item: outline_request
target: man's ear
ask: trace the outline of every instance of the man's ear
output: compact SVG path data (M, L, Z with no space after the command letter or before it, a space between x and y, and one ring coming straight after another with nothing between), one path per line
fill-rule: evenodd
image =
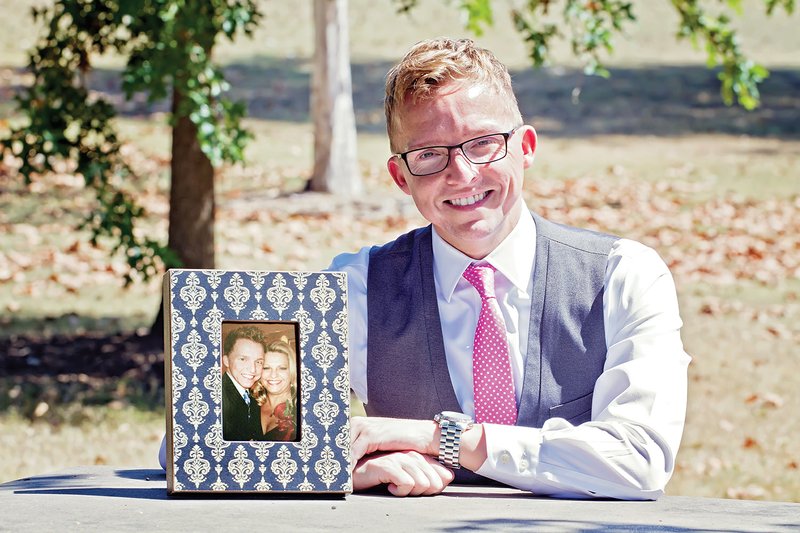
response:
M533 163L538 140L536 132L533 126L525 125L520 128L522 136L522 147L524 164L524 168L529 168Z
M223 354L222 359L224 365L223 370L226 370L230 368L228 356Z
M400 157L396 155L392 155L387 162L387 168L393 180L402 191L407 194L411 195L403 170L404 163Z

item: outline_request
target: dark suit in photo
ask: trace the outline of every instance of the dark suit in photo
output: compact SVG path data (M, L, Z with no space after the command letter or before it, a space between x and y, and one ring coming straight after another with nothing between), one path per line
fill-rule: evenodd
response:
M222 415L223 439L227 441L245 441L262 438L260 415L260 408L256 402L251 399L249 406L239 392L228 373L223 374L222 399Z

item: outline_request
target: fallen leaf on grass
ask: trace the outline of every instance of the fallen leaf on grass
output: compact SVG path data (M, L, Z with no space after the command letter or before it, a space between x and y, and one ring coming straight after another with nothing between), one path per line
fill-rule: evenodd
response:
M742 445L743 448L748 449L760 447L760 444L754 439L750 437L746 437Z
M775 324L767 327L765 330L773 336L779 339L787 339L792 337L792 333L786 327L781 324Z
M767 408L779 408L783 406L784 402L783 398L774 393L768 392L762 395L757 393L750 394L745 400L745 403L749 404L753 404L757 403L761 406Z
M766 393L762 399L762 406L770 408L778 408L783 407L784 401L781 397L776 394L772 393Z

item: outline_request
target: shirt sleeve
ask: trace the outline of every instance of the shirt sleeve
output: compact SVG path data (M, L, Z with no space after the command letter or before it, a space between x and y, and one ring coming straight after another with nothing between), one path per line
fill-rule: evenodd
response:
M484 424L488 458L476 473L512 486L539 494L561 497L607 497L623 499L657 499L672 474L683 429L686 409L688 356L685 352L680 337L681 322L674 283L667 267L654 250L633 241L623 239L616 242L609 254L603 299L607 355L603 372L595 384L591 421L576 426L559 417L547 420L541 429Z
M348 285L348 324L350 381L351 389L362 403L367 403L367 285L367 278L370 247L365 247L355 253L344 253L336 256L326 270L331 271L342 271L347 273Z

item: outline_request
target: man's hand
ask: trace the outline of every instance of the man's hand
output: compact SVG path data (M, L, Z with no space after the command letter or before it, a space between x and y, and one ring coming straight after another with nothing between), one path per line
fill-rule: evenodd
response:
M351 422L351 447L352 459L355 464L363 457L380 451L415 451L420 454L437 457L439 444L439 429L438 424L431 420L417 420L374 417L352 417Z
M409 496L432 495L441 493L444 489L454 478L453 472L439 463L436 459L413 451L401 451L363 457L357 464L353 472L353 485L354 491L364 490L382 484L387 484L390 493L400 497Z

